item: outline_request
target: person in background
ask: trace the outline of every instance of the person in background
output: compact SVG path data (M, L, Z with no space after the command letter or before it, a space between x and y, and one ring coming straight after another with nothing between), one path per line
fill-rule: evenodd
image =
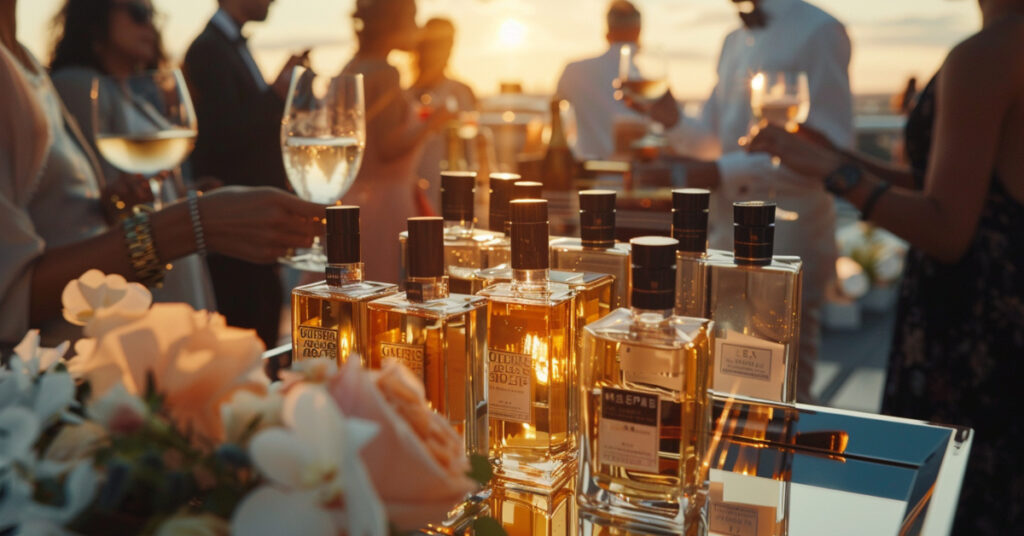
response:
M918 93L917 86L917 78L912 76L908 80L904 89L900 94L896 95L893 108L895 112L901 115L905 115L909 113L913 106Z
M367 132L366 148L359 172L350 191L344 197L345 204L360 206L363 243L374 246L364 248L362 254L368 279L386 282L398 282L400 258L398 235L406 228L406 218L416 216L416 169L425 141L454 117L444 108L438 108L424 121L418 120L407 94L400 85L398 71L386 61L392 49L412 51L420 34L415 20L416 5L414 0L358 0L353 14L358 42L357 52L342 70L342 74L362 74L364 79Z
M419 103L420 116L425 117L439 107L451 112L467 112L476 110L477 104L475 95L469 86L447 76L446 72L454 44L455 28L450 20L442 18L432 18L424 25L416 51L417 77L409 91L414 101ZM431 213L435 215L440 214L440 173L442 164L446 158L446 141L442 135L429 136L424 146L417 172L420 181L419 190ZM449 162L447 169L457 169Z
M247 22L266 20L271 0L219 0L219 9L186 52L183 69L194 101L198 124L196 146L190 159L195 176L215 176L228 185L269 186L281 189L288 189L280 144L280 128L285 98L294 66L305 62L308 52L289 59L271 85L265 81L248 48L242 29ZM231 325L255 329L268 347L277 345L283 295L277 267L273 264L258 265L218 255L209 255L208 264L219 309Z
M149 0L67 0L55 18L53 26L56 39L50 64L51 78L65 106L80 127L93 152L97 154L91 95L94 78L104 75L124 77L162 67L165 61L160 34L154 23L155 12ZM153 291L154 299L158 301L186 302L198 309L217 309L205 264L200 257L193 255L178 260L166 275L163 287ZM129 212L132 206L152 199L146 179L123 174L101 157L99 162L107 183L121 186L110 191L104 204L120 214L109 214L108 223L115 223ZM123 116L135 110L133 105L116 98L117 87L106 87L99 93L104 97L98 110L99 117ZM166 179L162 189L164 200L170 202L184 196L183 185ZM113 85L111 78L101 78L102 83Z
M829 14L804 0L730 0L737 6L742 26L726 36L719 60L717 82L698 119L684 118L670 90L648 112L667 127L670 142L677 153L690 157L681 161L686 186L708 188L713 191L710 215L710 247L733 250L732 202L748 200L769 200L778 203L774 254L799 256L803 261L802 313L797 377L798 401L814 403L811 390L821 337L821 314L826 288L836 275L835 205L816 177L808 177L786 167L773 166L770 155L746 152L738 143L749 134L752 122L750 87L751 75L758 71L805 71L809 86L810 110L807 122L839 147L849 147L854 141L851 92L848 71L852 47L844 26Z
M616 99L613 83L619 75L620 50L622 46L638 46L641 27L641 14L633 4L625 0L614 0L609 7L606 15L608 50L599 56L570 63L565 68L558 82L556 94L570 102L574 108L577 124L576 153L583 159L607 159L615 153L615 125L617 120L636 122L643 120L620 100Z
M863 218L900 236L911 244L902 282L882 409L886 414L973 428L975 434L952 534L979 536L1018 534L1024 520L1024 464L1018 450L1024 441L1024 425L1019 416L1024 407L1020 394L1024 373L1020 357L1024 350L1024 88L1024 0L980 0L983 29L955 47L919 97L904 129L910 168L894 167L836 147L812 131L799 137L771 127L752 141L751 150L767 151L780 157L784 165L823 182L832 192L860 209Z
M130 216L123 224L111 227L105 222L102 207L104 179L96 157L74 119L67 115L46 71L18 40L16 32L17 0L0 0L0 115L0 347L19 342L29 328L39 328L46 346L79 337L81 332L61 319L61 294L66 284L92 268L152 285L158 281L164 264L196 252L202 239L209 251L254 262L270 262L293 247L308 247L322 227L323 206L301 200L285 192L269 188L227 187L171 204L156 213L144 212ZM138 272L133 265L131 251L137 252Z

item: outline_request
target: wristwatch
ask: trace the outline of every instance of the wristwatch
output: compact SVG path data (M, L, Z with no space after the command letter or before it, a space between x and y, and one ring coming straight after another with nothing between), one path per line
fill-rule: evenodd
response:
M858 185L862 178L863 173L859 166L852 163L844 163L825 178L825 188L830 192L837 196L844 196Z

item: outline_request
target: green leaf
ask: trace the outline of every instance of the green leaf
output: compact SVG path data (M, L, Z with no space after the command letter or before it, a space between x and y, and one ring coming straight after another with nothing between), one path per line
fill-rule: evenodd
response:
M486 486L493 476L493 469L487 457L477 454L470 455L471 470L467 475L482 486Z
M473 523L473 525L475 536L507 536L506 532L501 525L496 519L489 517L482 517L477 519Z

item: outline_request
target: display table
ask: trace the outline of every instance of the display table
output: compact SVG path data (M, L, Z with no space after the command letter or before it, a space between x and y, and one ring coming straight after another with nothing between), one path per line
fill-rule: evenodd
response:
M710 441L711 512L714 520L715 487L724 485L726 501L757 502L756 494L766 489L781 490L767 504L782 496L781 508L772 510L788 528L788 536L949 535L973 437L970 429L808 405L789 407L715 398L713 405L714 429ZM499 520L510 536L533 534L574 534L578 521L574 493L575 483L573 478L555 491L541 492L496 483L489 500L489 514ZM290 348L285 346L266 352L267 371L273 378L280 367L288 365ZM581 534L642 533L595 525L583 519ZM765 532L738 529L733 532L709 532L731 536L762 536Z

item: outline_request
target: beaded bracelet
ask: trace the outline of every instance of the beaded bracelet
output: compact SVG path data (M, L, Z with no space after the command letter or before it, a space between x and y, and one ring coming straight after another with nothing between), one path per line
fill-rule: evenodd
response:
M189 189L187 199L189 210L196 246L196 253L204 257L207 255L207 248L202 223L200 218L199 203L199 198L202 194L193 189Z
M139 207L135 207L132 215L124 219L122 223L131 266L138 280L149 287L160 287L163 283L165 268L157 254L152 235L150 212Z

